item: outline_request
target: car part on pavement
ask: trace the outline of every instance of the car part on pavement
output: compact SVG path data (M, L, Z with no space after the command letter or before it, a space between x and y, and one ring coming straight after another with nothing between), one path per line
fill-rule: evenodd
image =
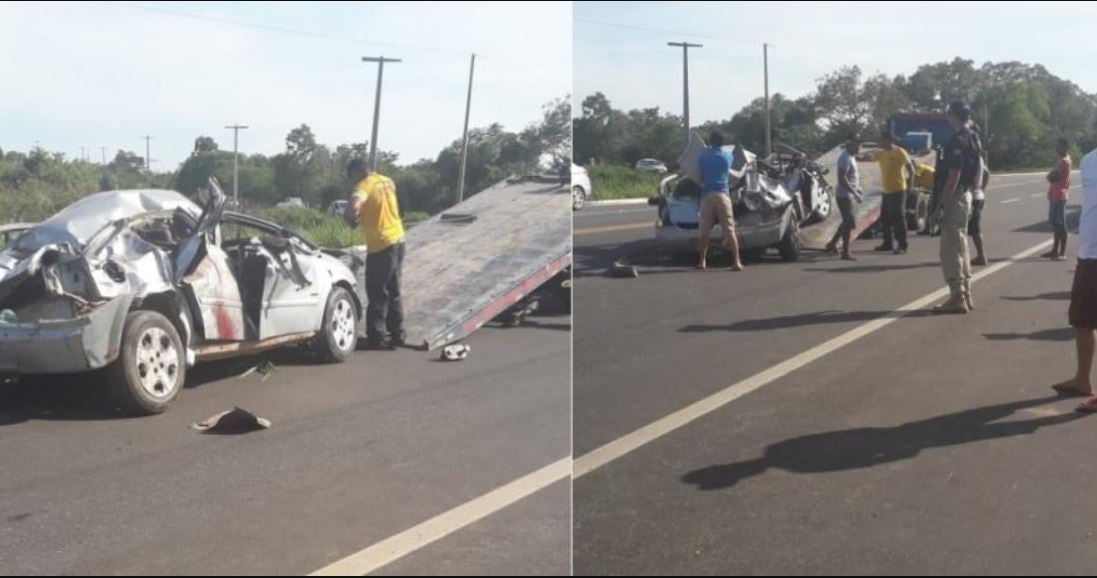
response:
M199 422L192 424L190 428L203 433L228 435L247 433L270 428L273 424L268 420L240 407L234 407L233 409L215 414Z
M457 361L466 359L471 349L469 345L465 344L452 344L444 347L442 351L442 359L449 361Z

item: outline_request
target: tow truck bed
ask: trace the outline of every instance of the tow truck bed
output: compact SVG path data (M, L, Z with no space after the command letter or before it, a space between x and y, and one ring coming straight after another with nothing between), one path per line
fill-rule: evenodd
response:
M460 340L511 306L571 264L571 192L557 181L541 180L522 180L515 182L502 182L410 229L406 237L406 253L403 267L402 290L408 345L429 350Z

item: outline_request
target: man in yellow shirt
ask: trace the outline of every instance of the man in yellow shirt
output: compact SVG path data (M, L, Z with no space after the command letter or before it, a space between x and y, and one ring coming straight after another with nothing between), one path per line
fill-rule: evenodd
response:
M883 245L876 247L876 251L892 251L896 254L904 254L908 250L905 211L907 197L910 193L916 173L912 160L904 149L895 145L893 133L886 131L882 134L880 143L881 149L875 156L879 168L883 193L881 209L881 221L884 237Z
M355 223L362 228L367 244L366 274L367 312L367 348L390 350L405 343L400 286L401 269L404 256L404 229L400 215L395 185L391 179L375 172L369 172L364 159L354 159L348 164L347 173L349 181L354 184L354 191L348 201L344 217L348 223Z

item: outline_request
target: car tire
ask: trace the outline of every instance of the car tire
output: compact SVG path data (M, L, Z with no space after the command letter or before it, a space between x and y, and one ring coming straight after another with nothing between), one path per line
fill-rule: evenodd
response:
M346 361L357 346L357 324L358 316L357 307L351 293L343 287L338 286L333 288L326 303L321 330L315 339L314 349L317 355L324 363L340 363Z
M923 230L927 221L928 207L928 202L927 195L919 193L914 204L915 206L908 211L908 230L917 231Z
M572 186L572 207L573 211L579 211L584 208L586 200L586 193L582 187L578 186Z
M788 262L793 262L798 260L800 253L800 232L799 225L796 219L791 219L785 234L778 246L778 250L783 261Z
M122 335L119 357L109 366L108 377L113 398L127 410L136 413L149 415L163 413L184 388L186 374L186 353L177 329L164 315L153 311L134 311L127 315Z

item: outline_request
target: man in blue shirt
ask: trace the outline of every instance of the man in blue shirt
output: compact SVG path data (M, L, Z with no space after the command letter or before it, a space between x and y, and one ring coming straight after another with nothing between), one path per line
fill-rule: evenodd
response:
M696 269L705 270L711 229L718 221L723 234L723 242L732 257L732 271L741 271L743 267L739 253L739 246L735 232L729 184L729 173L732 162L731 155L722 149L724 142L723 135L714 131L710 136L707 149L701 154L698 162L703 180L700 199L699 237L699 261Z

